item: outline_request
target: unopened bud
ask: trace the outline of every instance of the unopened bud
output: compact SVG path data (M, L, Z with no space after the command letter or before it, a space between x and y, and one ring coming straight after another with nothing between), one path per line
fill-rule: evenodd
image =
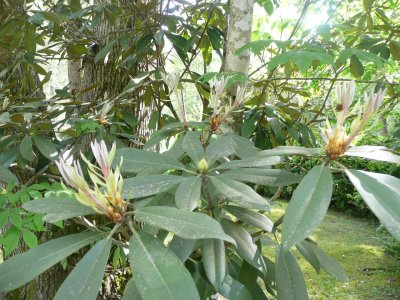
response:
M209 166L206 160L204 159L205 158L201 159L197 165L197 167L198 171L202 174L206 173L209 167Z

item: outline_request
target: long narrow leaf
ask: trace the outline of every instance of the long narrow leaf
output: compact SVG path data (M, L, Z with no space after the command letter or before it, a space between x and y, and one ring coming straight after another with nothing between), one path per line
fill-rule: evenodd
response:
M176 191L175 196L175 201L178 208L185 210L192 211L196 208L198 200L200 199L202 182L201 181L201 176L195 177L189 177L184 179L179 185Z
M214 176L210 177L210 181L219 194L226 199L236 203L241 206L252 209L260 209L265 211L269 211L269 202L258 194L251 188L245 184L228 178L222 175L218 176Z
M374 160L383 161L394 163L400 163L400 155L396 155L396 154L385 147L379 146L354 146L356 147L352 147L346 151L345 155L348 156L353 156L365 158Z
M183 141L182 146L186 153L196 164L203 158L204 158L204 150L202 145L199 139L199 134L196 134L198 133L192 131L188 131L185 136Z
M391 234L398 240L400 240L400 179L394 177L389 175L368 172L364 171L346 170L346 174L369 207Z
M225 248L223 240L211 239L206 239L202 241L203 257L203 263L205 271L209 280L217 290L218 290L222 283L225 277L226 262L225 261Z
M178 258L173 252L152 236L143 232L134 232L129 243L129 256L133 273L133 277L140 294L143 299L161 299L170 300L193 299L193 300L200 299L195 285L189 272Z
M251 294L249 292L245 286L228 275L226 275L226 276L223 283L221 289L220 287L220 292L226 299L233 300L252 300Z
M300 300L305 300L309 299L307 292L305 283L303 275L299 267L295 258L289 251L285 251L278 246L276 249L276 266L275 264L276 282L278 295L278 299L287 300L285 299Z
M263 157L259 156L261 157L251 157L240 160L235 160L224 163L215 168L221 170L229 169L244 168L253 168L270 167L270 166L278 164L282 162L281 158L278 156L273 156Z
M140 176L129 178L124 180L124 184L122 189L123 197L126 199L130 199L141 198L157 194L166 191L182 182L184 178L180 176L170 175L150 175L146 176Z
M293 184L301 181L302 177L284 170L276 169L270 169L248 168L239 168L237 169L229 170L223 173L224 178L228 178L242 182L246 182L270 186L284 186Z
M337 280L347 282L345 281L349 281L349 279L345 271L337 260L329 256L324 252L315 244L309 241L305 240L300 244L303 245L307 245L309 250L310 250L314 253L317 258L322 269L323 269L329 274L335 277Z
M292 155L313 156L317 156L321 154L322 150L323 149L318 149L295 146L281 146L268 150L264 150L257 153L257 156L260 157L281 156L284 155Z
M142 297L141 297L133 277L128 282L125 288L122 300L142 300Z
M227 205L223 207L226 210L230 213L235 216L242 221L248 224L264 230L268 232L272 232L273 226L273 224L271 220L262 214L252 210L236 206Z
M223 219L221 222L225 232L233 238L236 242L237 246L237 250L241 257L261 272L266 273L266 266L262 256L256 245L254 243L250 234L240 226L227 219Z
M24 203L23 208L28 211L36 213L43 213L47 215L43 219L48 222L53 222L79 216L95 214L97 213L90 207L84 205L80 203L76 200L72 198L65 198L51 197L47 198L37 199Z
M332 176L328 168L321 166L315 166L302 180L294 192L284 216L282 230L282 243L285 250L305 239L309 235L315 230L322 221L327 211L331 200L333 183Z
M153 206L137 210L135 216L138 221L143 222L152 226L169 231L183 238L190 239L221 239L235 244L235 240L226 234L224 232L222 228L218 222L210 217L204 214L180 210L172 207L157 206Z
M30 281L40 274L48 269L58 262L85 246L97 240L102 235L96 232L85 232L58 238L38 246L22 254L14 256L0 264L0 291L6 291L15 289Z
M231 155L235 152L236 146L236 144L231 137L220 137L217 139L212 141L205 151L205 158L209 165L212 165L214 162L223 157Z
M81 300L88 300L92 299L95 300L99 291L107 262L111 248L112 242L111 238L106 238L96 243L96 245L90 249L80 261L63 283L55 295L54 300L72 299Z
M190 255L193 251L194 248L197 241L193 239L185 239L175 235L172 240L169 246L169 247L182 262L185 262Z
M138 173L140 171L148 169L165 170L172 169L185 170L185 166L179 162L167 156L164 156L158 153L154 152L131 148L122 148L117 150L114 161L118 164L122 156L123 162L121 167L121 171L126 172Z

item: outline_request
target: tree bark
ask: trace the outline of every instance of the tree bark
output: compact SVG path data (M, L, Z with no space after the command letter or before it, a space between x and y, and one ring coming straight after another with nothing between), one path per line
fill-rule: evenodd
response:
M227 73L237 72L242 73L246 76L248 75L250 56L250 51L246 50L239 55L235 55L238 49L251 41L252 24L253 16L254 0L231 0L229 10L227 36L226 40L224 70ZM236 132L240 131L240 126L242 122L243 114L241 113L233 113L233 123L230 124L232 129ZM228 94L233 98L236 96L237 84L235 84L229 89Z

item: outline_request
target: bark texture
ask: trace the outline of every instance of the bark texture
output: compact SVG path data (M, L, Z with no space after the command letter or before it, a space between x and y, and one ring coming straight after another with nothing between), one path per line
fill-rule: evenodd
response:
M242 73L247 76L248 74L250 58L250 51L246 50L239 55L235 55L237 50L251 41L252 24L253 16L254 0L230 0L230 6L228 20L227 39L226 39L224 71L228 73L235 72ZM239 113L234 113L232 117L233 121L230 125L235 132L239 132L242 121L243 115L240 111ZM230 96L235 97L236 95L237 85L233 85L228 91Z
M248 72L250 57L250 51L247 50L236 56L236 50L243 46L251 41L251 36L254 1L252 0L231 0L230 5L228 25L226 45L225 72L240 72L248 76Z

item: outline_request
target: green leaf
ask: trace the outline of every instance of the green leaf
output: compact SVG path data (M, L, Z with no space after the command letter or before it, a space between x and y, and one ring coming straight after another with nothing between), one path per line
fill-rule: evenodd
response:
M236 145L235 150L235 155L242 159L245 158L250 157L254 155L259 152L259 149L255 147L253 142L250 140L236 134L226 134L225 137L230 138L234 141Z
M114 38L103 48L97 53L94 59L95 64L96 63L103 59L112 49L114 45L118 40L117 38Z
M272 221L261 213L248 209L236 206L229 205L225 205L223 208L230 213L236 217L240 220L248 224L249 225L254 226L268 232L272 232L273 227L274 225Z
M175 122L166 125L162 128L159 130L154 132L144 146L144 149L148 149L159 143L166 138L170 136L176 135L178 133L184 131L187 126L192 127L200 128L204 128L205 124L201 122Z
M219 138L212 140L209 146L206 148L205 153L205 158L208 163L210 166L217 160L223 157L229 156L233 154L234 153L236 148L236 144L231 137L220 137Z
M346 157L347 156L352 156L361 157L369 159L390 162L399 164L400 162L400 155L397 155L390 150L385 147L381 146L354 146L350 148L345 152Z
M209 238L221 239L235 244L235 240L226 235L218 222L205 214L190 212L177 209L172 207L157 206L153 206L137 210L135 216L137 221L146 223L146 224L172 232L178 236L188 239L211 239Z
M11 166L11 164L15 162L17 156L18 150L18 148L11 148L1 152L0 153L0 166L6 167L7 168Z
M71 218L79 216L97 214L91 207L83 205L76 200L72 198L66 198L51 197L45 198L32 200L23 204L23 208L28 211L36 213L42 213L47 214L43 219L48 222L54 223L54 222Z
M336 278L337 280L347 282L345 281L349 281L349 279L346 273L341 266L339 262L326 254L316 245L309 241L305 240L300 244L303 245L307 245L309 250L312 250L315 255L317 258L322 269L323 269L328 273Z
M17 178L9 169L4 167L0 165L0 182L9 183L13 182L15 186L18 186L19 184L19 182Z
M321 166L314 166L311 170L303 179L297 187L293 194L285 213L283 220L282 233L282 241L284 249L288 249L308 237L318 226L322 221L327 211L331 200L333 183L332 176L328 168Z
M262 256L257 247L254 243L250 234L244 229L240 226L227 219L222 219L221 224L225 232L235 240L237 245L237 250L240 256L245 260L251 265L257 269L265 274L267 272L265 263Z
M0 291L7 291L15 289L25 284L63 259L87 245L97 240L101 235L97 232L84 232L82 233L74 234L58 238L38 246L22 254L14 256L1 264L0 265Z
M267 167L281 163L281 158L278 156L271 156L267 157L251 157L240 160L233 160L222 164L216 167L216 169L221 170L227 169L246 168L254 167L258 168Z
M225 248L223 240L213 239L206 239L202 241L202 254L203 254L202 258L205 271L209 280L217 291L220 287L225 277L226 262L225 261Z
M398 41L390 41L389 44L390 53L391 53L393 59L396 60L400 60L400 42Z
M182 50L186 49L186 48L188 41L186 38L180 35L175 34L170 32L165 32L165 34L167 37L171 42L174 46Z
M134 128L138 123L138 119L134 114L124 111L122 112L121 113L123 121L127 124L132 128Z
M54 300L73 299L96 299L98 293L101 285L112 244L112 238L106 238L96 243L96 245L91 248L79 262L65 280L55 295Z
M24 38L25 44L25 50L29 53L30 53L34 54L36 51L36 25L31 23L25 23L25 34Z
M263 7L266 13L270 16L271 16L274 10L274 6L273 5L272 0L257 0L256 2L261 6Z
M329 25L327 24L322 24L317 27L317 34L320 35L323 39L328 40L329 40L331 36L331 32L330 31L331 29Z
M296 245L297 250L302 254L304 258L308 261L315 270L319 273L321 267L320 262L317 256L314 252L314 251L309 244L312 243L305 240Z
M71 0L69 3L71 4L69 5L72 12L75 12L82 9L82 7L80 1L81 0Z
M28 161L32 161L34 159L32 145L32 140L30 136L25 136L22 141L19 147L19 151L22 157Z
M251 136L254 132L257 126L258 122L260 118L260 114L259 111L255 111L246 119L242 125L240 130L241 136L245 137L246 138L250 138Z
M353 76L357 78L360 77L364 74L364 68L357 56L353 55L352 55L350 59L350 71Z
M154 111L151 115L149 120L148 127L150 129L155 130L157 128L159 117L160 119L160 113L158 111ZM146 89L145 96L147 92L147 91L151 89L148 86ZM149 95L152 96L152 94Z
M223 33L216 27L211 26L207 28L207 34L209 38L211 44L214 50L220 49L223 41Z
M131 178L125 179L122 190L123 198L126 199L132 199L145 197L157 194L166 191L182 182L184 179L183 177L174 175L149 175L147 176L139 176Z
M200 299L195 285L189 272L173 252L152 236L143 232L138 233L134 231L129 243L129 256L133 272L133 279L140 294L143 299L173 299L177 300L186 299Z
M0 211L0 229L2 229L8 222L9 211L7 210L3 211ZM1 237L0 239L1 241Z
M308 68L312 65L313 61L318 61L324 64L333 64L333 57L321 51L309 50L291 50L293 51L288 51L284 53L277 55L270 60L268 64L268 70L272 70L280 65L285 65L290 62L296 65L302 72L306 72Z
M153 34L149 33L140 37L138 41L136 43L136 52L137 54L141 54L145 52L150 49L151 49L150 45L151 45L153 38Z
M226 299L233 300L252 300L252 296L251 295L245 286L239 282L235 280L231 277L231 276L227 275L226 276L221 287L219 291Z
M288 251L285 251L279 247L276 247L276 266L275 264L276 282L278 295L278 299L289 299L298 300L309 299L306 288L305 282L301 271L294 256Z
M51 160L55 160L58 156L58 152L56 147L48 138L41 136L33 136L33 140L39 151L47 158Z
M200 175L195 177L189 177L184 179L179 185L176 191L175 195L175 199L176 205L179 209L193 211L197 207L197 203L200 198L201 192L202 181Z
M74 213L78 214L80 213L85 214L94 213L93 209L80 203L73 198L47 197L49 198L44 198L32 200L23 204L23 208L29 212L40 213Z
M265 211L269 210L270 205L268 201L259 195L251 188L245 184L239 182L225 177L222 175L216 176L209 177L212 184L219 194L223 197L238 204L243 207L254 209L260 209Z
M223 173L223 177L243 182L248 182L262 185L273 186L285 186L300 182L302 177L300 175L294 174L284 170L278 169L269 169L247 168L239 168L237 169L229 170Z
M280 146L273 149L259 151L256 156L258 157L262 157L279 156L286 155L290 156L292 155L311 156L309 157L317 156L321 155L322 149L316 148L310 148L295 146Z
M141 297L138 289L134 280L134 278L131 278L128 282L125 288L122 300L142 300L142 297Z
M244 260L241 264L240 270L237 278L239 282L240 282L245 285L245 286L250 293L252 297L253 300L268 300L263 290L264 289L259 286L260 282L258 281L259 273L256 269L245 261ZM269 268L267 272L270 272Z
M169 246L169 247L182 262L185 262L190 255L193 251L194 248L197 241L198 240L192 239L185 239L175 235L172 240Z
M188 156L197 164L200 160L204 158L204 150L201 143L199 139L199 134L195 132L191 131L188 131L185 135L182 146Z
M363 6L365 10L365 11L369 11L371 8L374 2L374 0L363 0Z
M164 156L158 153L142 150L131 148L122 148L116 150L116 156L114 160L117 165L120 161L121 157L123 157L123 162L121 167L121 171L126 172L138 173L140 171L150 169L160 170L161 171L170 169L185 170L185 166L179 162L169 157Z
M11 252L15 250L18 245L20 238L20 231L17 227L13 226L11 226L3 236L2 239L2 243L4 246L4 257L7 257ZM0 291L2 287L1 277L2 278L0 273ZM0 268L0 272L2 270L1 266Z
M19 229L21 229L22 225L22 218L18 212L16 211L12 212L14 213L10 213L9 218L9 219L11 223L12 224Z
M38 245L38 241L36 236L34 233L27 229L23 228L22 231L22 236L24 241L29 248L33 248L37 246Z
M398 240L400 240L400 179L389 175L353 170L346 170L346 173L350 180L362 197L372 211L389 232Z

